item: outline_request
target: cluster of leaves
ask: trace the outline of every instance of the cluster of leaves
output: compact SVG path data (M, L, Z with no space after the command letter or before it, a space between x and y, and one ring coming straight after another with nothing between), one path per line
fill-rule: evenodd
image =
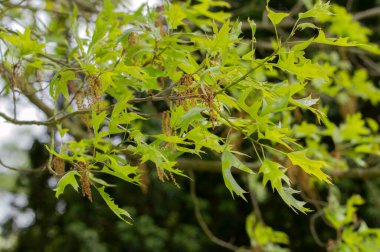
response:
M325 162L308 158L304 149L292 138L290 129L281 126L282 112L300 108L312 111L320 120L325 116L312 106L318 101L309 97L299 99L295 98L311 79L322 78L328 81L328 76L319 65L304 57L303 50L313 42L346 46L351 46L347 39L334 42L324 36L321 29L317 37L292 45L288 43L296 31L307 28L310 24L297 22L315 16L321 12L328 13L328 4L321 4L305 13L301 13L289 37L284 41L278 38L277 47L271 55L263 59L254 59L252 49L247 52L239 45L240 23L230 25L225 12L214 13L207 10L211 7L229 7L225 2L206 2L193 6L166 5L162 15L148 11L145 21L149 28L140 29L135 27L124 32L115 24L119 21L111 3L107 2L98 17L92 37L86 42L77 35L75 9L71 24L73 35L78 45L73 52L73 57L78 63L84 76L84 86L99 91L101 96L108 95L117 100L110 113L106 104L102 109L96 95L86 95L92 113L88 125L95 137L75 142L62 143L60 154L52 150L54 155L73 164L84 162L93 165L87 165L88 169L110 174L132 183L139 183L138 168L117 156L126 150L141 157L141 162L151 161L165 173L183 175L175 166L175 158L186 153L201 155L206 149L222 154L222 172L227 187L232 193L242 197L245 192L230 174L233 167L252 173L235 155L229 138L224 139L209 130L218 127L226 127L238 132L250 140L254 149L261 147L261 153L256 151L263 164L260 171L264 173L264 182L271 181L272 187L277 190L286 203L296 210L307 212L303 202L297 201L292 195L297 192L292 189L283 169L284 165L265 157L265 148L283 155L306 172L330 184L329 178L321 169L327 166ZM162 98L167 100L170 111L170 127L172 134L151 135L149 140L133 121L143 119L133 105L136 92L155 93L152 98ZM69 102L68 81L76 81L74 72L65 68L59 71L50 86L52 97L57 99L60 92ZM273 83L255 78L254 71L268 71L274 73L287 72L297 77L294 82L279 77L280 82ZM207 36L199 33L183 33L176 29L181 26L188 31L190 24L183 23L186 19L212 35ZM267 7L269 17L275 28L288 14L275 12ZM113 136L128 133L128 139L116 148L112 143ZM168 90L174 98L185 102L170 103L170 96L161 96L162 90ZM232 115L235 110L247 114L237 119ZM168 87L158 85L157 78L169 83ZM168 31L160 22L167 16ZM101 87L93 87L91 81L95 78ZM211 19L224 22L220 28ZM254 39L255 24L251 21L252 30ZM199 19L199 15L206 15L209 19ZM101 128L108 117L107 128ZM114 27L107 32L103 27ZM202 112L208 114L208 118L203 117ZM57 187L67 184L61 181ZM286 148L287 152L281 151L282 146ZM128 88L124 88L127 80ZM94 184L100 182L93 179Z
M339 6L319 1L307 11L300 14L287 37L278 33L277 28L290 14L274 11L267 0L266 10L276 35L272 53L263 58L256 55L256 23L251 20L247 20L252 36L248 40L242 36L242 22L230 20L229 5L226 1L199 1L194 6L188 1L184 3L167 3L154 9L143 5L133 13L121 12L110 0L106 0L95 22L82 20L74 4L70 22L70 46L64 37L46 37L38 41L29 27L20 33L1 28L0 35L6 46L5 60L1 69L8 94L18 89L29 98L36 93L42 77L48 78L49 92L39 106L50 118L47 122L58 133L48 148L51 154L50 171L61 177L56 187L56 197L60 196L70 184L76 191L81 187L83 195L91 201L94 188L114 213L125 222L130 223L130 214L117 206L105 189L112 186L105 178L113 176L136 185L142 185L144 163L149 161L155 165L160 179L176 181L174 176L187 176L176 163L180 156L215 156L221 160L224 183L229 191L245 200L245 191L232 175L232 171L237 169L251 176L258 176L241 159L259 161L263 185L269 183L292 210L305 213L312 211L293 195L300 193L292 187L288 169L300 169L322 184L331 184L331 178L324 170L348 169L350 162L364 166L372 156L380 153L380 141L375 134L380 126L372 119L363 119L361 114L345 112L348 119L338 127L327 118L329 108L323 104L336 97L342 107L356 99L368 100L375 105L379 103L380 91L368 80L366 70L358 68L351 77L349 66L340 65L333 55L320 54L313 58L307 56L306 50L312 45L354 47L379 54L380 49L368 40L369 30L365 29ZM276 243L285 244L289 241L285 234L273 230L251 216L247 220L247 230L252 246L269 247ZM332 138L336 148L333 157L322 143L323 136ZM144 124L147 120L160 125L161 129L145 129ZM316 119L316 124L301 118L309 113ZM241 138L250 145L248 149L242 149ZM57 28L59 20L51 22L49 29ZM49 103L58 105L51 110L44 108ZM322 104L313 94L321 94ZM331 39L325 31L337 36Z
M358 195L354 195L348 199L345 206L340 205L335 195L331 194L329 198L329 205L324 210L324 215L328 221L337 232L337 238L332 245L330 244L332 251L354 251L352 252L361 251L373 251L379 248L380 244L380 229L372 228L368 228L367 224L362 220L358 219L357 214L357 206L364 204L363 198Z

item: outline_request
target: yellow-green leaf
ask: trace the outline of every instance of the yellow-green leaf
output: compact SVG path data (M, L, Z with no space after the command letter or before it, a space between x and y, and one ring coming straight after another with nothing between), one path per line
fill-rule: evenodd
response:
M246 202L246 199L243 194L247 192L239 186L239 185L233 177L231 171L232 167L234 167L242 171L244 171L248 173L253 174L253 171L242 163L235 155L228 151L224 151L222 155L222 172L224 181L226 186L229 190L233 198L234 194L234 193L239 196L243 198Z
M278 192L282 190L282 182L283 180L286 184L290 185L290 183L289 179L285 174L285 169L281 168L281 165L275 162L265 159L262 164L260 168L259 173L263 173L263 185L266 185L269 180L270 182L273 190L277 190Z
M283 189L282 190L278 192L281 197L288 206L291 207L292 210L296 212L296 210L300 211L303 213L309 212L313 211L308 208L307 208L303 206L307 203L306 202L297 200L298 199L294 198L293 194L298 193L300 192L293 189L290 187L283 187Z
M267 4L266 8L268 12L268 17L274 25L275 25L279 24L282 20L288 16L289 16L289 13L275 12L270 9L268 5L269 4L269 0L267 0Z
M166 13L168 20L168 24L169 24L171 29L176 29L178 26L183 24L182 20L186 18L187 17L185 12L184 12L182 7L178 4L174 3L170 5L169 9Z
M328 10L330 9L330 5L329 2L326 2L326 3L320 0L311 8L311 9L304 13L299 13L298 18L299 16L299 19L311 18L312 17L317 17L321 15L332 15L332 13Z
M74 72L72 71L59 71L54 77L51 81L50 86L50 94L55 100L58 98L59 94L61 94L67 99L69 99L69 95L67 82L71 80L77 80L77 79Z
M302 168L305 172L318 178L319 180L327 182L329 184L331 184L330 177L320 169L327 166L327 163L323 161L317 160L313 160L306 157L306 154L307 150L303 150L303 151L292 152L287 154L288 157L294 165L296 165Z
M58 198L64 191L67 185L71 185L76 191L78 191L79 186L75 176L80 176L80 174L76 171L71 171L67 173L59 180L59 181L55 189L56 193L55 192L55 197Z
M119 207L110 196L110 195L105 192L103 187L97 188L99 187L95 187L103 199L106 203L109 208L123 221L128 224L132 224L131 223L129 220L133 220L132 219L129 213L125 210Z

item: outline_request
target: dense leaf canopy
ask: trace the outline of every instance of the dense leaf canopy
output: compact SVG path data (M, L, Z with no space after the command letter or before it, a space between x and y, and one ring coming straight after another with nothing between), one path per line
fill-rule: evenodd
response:
M202 229L213 242L227 249L249 251L286 251L292 242L286 233L277 231L265 223L266 215L259 210L260 194L266 194L264 186L296 213L311 215L311 232L317 244L333 251L374 251L380 247L380 230L368 227L357 215L357 207L366 201L358 194L341 197L339 182L346 179L370 179L380 177L379 162L380 144L378 115L373 112L380 101L380 90L377 85L380 68L374 60L379 59L380 49L372 30L358 22L367 13L350 14L345 7L322 1L300 1L289 11L279 11L288 5L275 2L256 3L264 13L261 21L256 16L246 15L244 4L239 8L237 3L222 1L166 1L154 7L143 4L136 10L130 10L124 1L106 0L102 3L73 1L40 1L41 5L28 1L0 3L1 97L12 103L12 111L0 111L0 117L15 125L44 125L50 135L50 142L45 144L48 155L38 166L24 170L6 165L6 160L0 161L5 167L29 174L36 171L54 179L56 200L60 202L74 189L90 202L87 211L94 211L98 205L104 205L125 224L142 225L139 229L144 230L143 220L133 223L134 213L116 204L121 198L111 194L121 187L120 182L147 191L152 179L163 181L157 187L170 183L180 188L191 183L191 195L196 217ZM210 174L204 172L216 172L221 174L215 185L223 184L233 199L253 202L253 212L244 216L248 243L236 245L217 238L210 230L202 216L198 198L195 192L195 181ZM20 99L26 99L45 115L45 120L26 121L18 119ZM325 245L315 232L315 218L321 218L336 231L337 237L331 236ZM108 251L102 244L94 245L82 251ZM187 249L195 252L201 248Z

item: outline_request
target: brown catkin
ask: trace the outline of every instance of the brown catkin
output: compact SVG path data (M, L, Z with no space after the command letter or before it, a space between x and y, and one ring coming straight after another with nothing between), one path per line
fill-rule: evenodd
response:
M84 98L85 100L84 92L81 90L77 90L75 101L77 106L78 110L87 110L87 106L85 105ZM91 125L89 121L89 117L88 114L81 114L80 116L83 121L87 126L89 128L91 128Z
M82 191L82 196L88 198L90 202L92 202L92 198L91 185L89 177L88 164L84 162L80 162L78 163L79 171L81 176L80 183L81 181Z
M149 170L145 163L141 163L137 165L141 171L140 182L141 180L141 189L144 194L147 194L149 189L150 181Z
M165 182L165 178L167 178L167 176L163 169L160 168L156 166L156 169L158 177L160 180L160 181Z
M102 98L102 88L100 80L101 79L97 76L89 76L87 81L87 85L85 93L86 96L89 101L91 107L93 107L98 113L100 110L100 105Z
M185 91L182 91L180 95L184 96L191 95L193 92L191 85L193 81L193 77L189 74L183 74L180 80L181 85L184 90ZM184 107L185 111L188 111L188 103L186 99L182 99L184 100L180 100L181 105Z
M213 130L215 127L216 117L216 113L214 109L214 95L212 91L207 89L205 99L209 108L209 113L210 119L212 126Z
M173 135L173 131L171 127L171 124L170 111L164 111L162 114L162 134L164 134L166 136L171 136ZM164 148L169 147L174 147L174 143L173 143L170 142L165 144Z
M170 171L169 173L170 177L173 182L177 188L181 188L180 187L176 180L174 176Z
M170 111L164 111L162 114L162 133L167 136L171 136L172 134L172 132L170 124Z
M135 32L131 32L128 37L128 44L129 46L136 45L138 42L138 37L139 37L137 33Z
M65 173L65 164L64 160L58 157L54 157L52 161L52 167L55 172L56 172L57 176L62 177Z

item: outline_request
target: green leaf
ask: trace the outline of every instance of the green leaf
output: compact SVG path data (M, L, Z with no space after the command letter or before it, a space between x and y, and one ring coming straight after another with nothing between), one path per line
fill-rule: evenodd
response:
M212 55L218 52L224 52L229 48L236 42L239 40L238 36L241 32L240 28L241 24L236 22L236 26L237 25L234 30L235 34L230 33L230 22L228 19L227 21L223 23L222 27L218 30L218 26L214 23L212 24L214 32L215 33L214 38L209 40L208 47L212 48L211 49L210 52Z
M222 11L216 12L209 11L208 9L212 7L212 6L221 7L225 7L229 8L231 6L225 1L219 1L199 0L200 3L192 6L193 9L197 15L198 16L203 15L207 17L211 20L215 20L219 22L223 23L227 20L226 19L230 17L230 14Z
M80 174L76 171L71 171L67 173L59 180L59 181L55 189L56 193L55 192L55 197L58 198L64 191L67 185L71 185L76 191L78 191L79 186L75 177L75 176L79 176L80 178Z
M79 28L78 17L78 9L76 5L74 3L73 7L73 11L71 16L70 14L70 28L71 32L77 43L82 54L82 55L86 55L85 52L82 40L79 36L79 31L78 33Z
M242 163L235 155L228 151L224 151L222 155L222 172L224 181L226 186L229 190L232 196L233 197L234 197L234 193L239 196L243 198L246 202L247 201L243 194L243 193L247 192L241 188L233 177L231 171L232 167L234 167L242 171L244 171L251 174L255 173L249 168Z
M142 68L144 67L136 66L124 65L123 63L119 63L115 71L123 75L128 74L133 79L141 81L142 83L138 82L132 83L138 88L144 90L151 90L153 89L158 90L161 88L157 83L156 79L154 76L150 76L146 69Z
M332 225L336 230L340 229L345 225L355 222L356 219L355 214L357 210L356 206L364 204L364 199L359 195L355 194L348 199L345 206L340 205L337 198L333 195L330 195L329 199L329 203L325 209L324 208L324 213L326 218Z
M357 43L349 41L349 39L348 37L340 38L326 38L325 33L320 28L317 38L316 37L314 41L316 43L325 44L329 45L347 47L351 47L361 45Z
M273 230L271 227L267 226L259 220L256 220L255 214L251 213L246 219L246 231L251 241L251 244L256 244L256 243L261 247L266 247L267 245L271 245L271 243L285 244L289 244L289 239L287 235L285 233L278 231Z
M187 145L191 145L191 143L185 141L185 139L181 137L175 135L173 136L169 136L162 134L151 135L153 137L160 140L170 143L180 144Z
M124 180L124 181L136 184L139 184L138 177L137 175L139 170L137 166L132 166L128 164L124 165L122 165L113 157L109 155L104 155L97 153L97 157L95 157L99 160L103 159L108 159L105 166L101 169L101 172L109 174L116 177Z
M309 96L301 99L292 99L292 103L293 103L298 106L301 107L305 108L310 107L316 104L319 100L319 98L314 99L310 97L312 96L310 94Z
M356 213L357 209L355 206L362 205L366 202L364 200L360 195L356 194L352 196L351 196L347 202L346 207L347 207L346 214L346 219L347 223L353 221L354 219L354 214Z
M183 24L182 20L186 18L187 16L185 12L184 13L183 8L181 5L174 3L169 5L169 9L166 13L168 21L168 23L171 29L176 29L178 26Z
M275 162L265 159L262 164L260 168L259 173L263 173L263 184L265 186L269 180L274 191L276 189L279 193L282 189L282 181L283 181L288 185L290 185L290 182L289 178L285 175L286 169L282 169L280 164L279 164Z
M317 26L315 24L306 22L307 23L301 23L296 26L297 31L298 30L302 30L301 31L307 28L314 29L320 30L318 29L321 29Z
M145 143L143 143L134 148L130 146L129 149L133 151L136 155L138 152L141 156L141 163L143 163L149 160L153 162L156 166L157 167L168 171L181 176L185 176L181 170L174 168L174 167L176 163L177 162L171 161L167 158L159 147L152 144L149 145Z
M181 130L181 134L185 131L187 131L188 127L193 123L200 121L205 121L205 118L200 114L207 109L205 108L195 107L195 108L190 109L185 115L178 119L175 126L180 128Z
M225 151L225 146L219 143L222 139L218 136L210 132L206 129L202 127L195 127L190 131L186 134L186 138L193 141L195 145L195 150L199 150L204 147L209 148L207 149L213 150L217 152L223 152L224 149Z
M314 40L314 38L310 38L310 39L301 43L294 45L291 49L292 51L297 52L297 51L303 53L305 52L303 52Z
M350 140L357 141L357 140L362 138L362 136L368 135L370 134L370 130L365 126L365 122L362 118L362 117L361 113L354 113L356 114L349 115L347 116L346 121L345 123L341 124L339 128L341 136L345 139Z
M116 187L116 185L107 183L107 182L102 179L96 177L91 173L89 173L89 176L90 180L100 185L107 187Z
M289 99L289 94L285 94L281 97L276 98L278 99L270 99L272 98L263 99L263 104L261 112L262 117L264 115L291 109L288 107Z
M314 79L318 79L322 78L328 81L329 77L321 65L311 62L311 60L307 59L302 56L298 52L294 50L287 52L285 50L280 52L280 57L276 66L282 70L287 71L296 75L299 80L303 82L305 80Z
M107 115L106 111L100 112L102 113L97 114L96 111L92 111L91 122L92 127L93 125L94 133L97 134L98 134L101 123L104 121Z
M278 192L281 197L284 201L293 211L298 212L295 210L297 210L303 213L311 212L312 210L308 208L306 208L303 206L307 203L306 202L297 200L298 199L294 198L293 194L298 193L300 192L293 189L290 187L283 187L283 189L282 190Z
M304 13L299 13L298 16L299 19L302 19L314 17L314 18L319 16L322 15L332 15L332 13L328 10L330 9L330 5L329 2L324 3L323 1L319 0L318 1L313 7L313 8Z
M292 150L293 150L291 146L288 144L291 144L289 143L300 146L296 143L296 140L291 138L288 136L290 133L290 129L288 128L282 128L272 127L268 127L265 131L265 135L259 134L261 140L262 139L267 139L274 142L278 143L286 147L287 149Z
M250 20L248 17L248 20L247 20L251 28L252 37L252 41L256 40L255 39L254 37L256 33L256 28L257 26L254 20Z
M24 56L32 54L43 53L42 50L45 46L46 45L37 41L31 39L31 30L29 26L28 25L25 29L24 33L19 32L16 34L4 34L0 33L0 37L4 39L8 42L12 44L11 50L16 54L14 55L18 57L20 56Z
M116 24L116 14L112 11L114 10L114 6L111 2L110 0L104 0L104 4L102 9L98 15L97 19L95 23L95 27L91 41L87 50L88 54L91 54L92 50L105 36L111 30L116 27L115 22Z
M131 216L130 215L126 210L119 208L119 207L110 196L110 195L105 192L104 189L106 187L95 187L99 193L106 203L109 208L123 221L128 224L130 224L132 223L128 220L132 220Z
M303 150L303 151L292 152L287 154L288 157L294 165L296 165L302 168L305 172L318 178L319 180L327 182L328 184L332 184L331 183L330 177L321 170L322 167L326 167L327 163L323 161L317 160L313 160L306 157L306 154L307 150Z
M374 119L370 118L366 118L366 121L370 129L374 132L378 132L379 128L379 125Z
M282 20L288 16L289 16L289 13L275 12L270 9L268 5L270 1L268 0L267 1L267 3L266 8L268 12L268 17L274 25L275 25L279 24Z
M67 82L71 80L77 80L75 73L76 72L70 71L66 71L64 70L59 72L55 75L51 81L50 86L50 94L53 98L55 100L59 99L58 98L59 94L61 94L67 99L69 99L69 95Z
M294 128L295 136L299 138L300 137L308 137L317 138L319 131L318 127L314 124L310 124L305 121L304 121L300 124L302 125L295 125Z

